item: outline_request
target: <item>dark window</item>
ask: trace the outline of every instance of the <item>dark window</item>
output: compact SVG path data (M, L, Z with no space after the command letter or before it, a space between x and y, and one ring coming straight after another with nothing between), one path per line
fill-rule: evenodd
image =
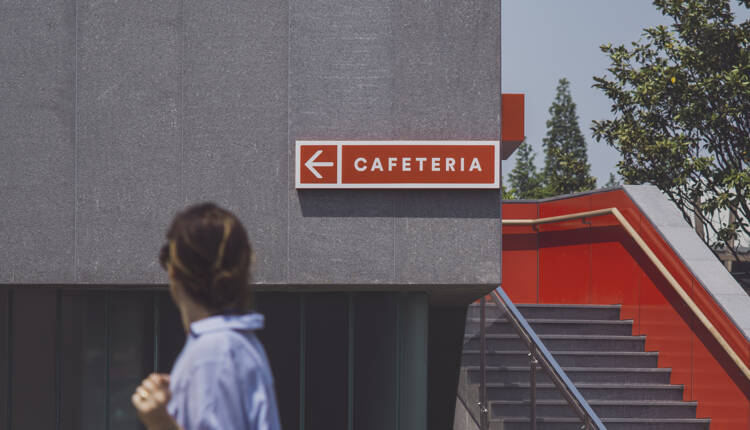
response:
M55 429L57 408L56 401L57 388L56 377L57 291L49 289L27 287L16 289L13 294L11 358L12 362L11 387L11 429Z
M8 430L8 402L10 398L8 391L9 391L8 379L10 372L9 363L9 332L11 316L9 302L9 293L10 289L5 287L0 287L0 430Z
M106 328L105 313L106 293L102 291L63 291L61 301L61 317L60 392L60 428L71 430L89 430L104 429L106 425L106 347Z
M155 370L154 305L154 296L152 292L129 292L120 291L110 293L110 300L108 312L109 340L109 430L129 430L142 427L137 418L130 399L134 390L142 380Z
M314 293L305 295L305 324L304 328L305 362L305 405L305 430L344 429L348 427L347 407L348 403L348 300L345 294Z
M300 402L300 347L301 303L299 294L279 293L258 293L256 297L257 310L265 316L265 328L257 333L266 350L272 370L282 428L287 429L299 428L300 420L299 412Z
M155 371L169 373L186 339L179 314L166 290L142 289L118 290L106 287L82 289L24 287L0 287L0 430L19 429L118 430L143 428L138 421L130 400L133 391L148 374ZM420 365L426 359L410 346L416 340L405 335L422 336L426 330L413 329L419 320L409 317L420 308L409 307L408 295L388 293L262 293L257 295L257 308L266 318L266 328L258 333L271 362L282 425L286 429L373 429L396 428L399 414L409 407L398 394L404 390L425 385L418 381L412 383L409 374L427 369L408 367L403 357L419 356L412 364Z
M180 315L168 292L162 291L156 292L157 310L157 338L156 342L158 346L157 357L157 372L162 373L170 373L174 363L185 342L185 334Z
M358 430L375 430L397 428L396 419L397 386L396 373L396 298L394 294L370 293L357 294L354 308L356 337L354 348L355 353L354 372L354 428Z

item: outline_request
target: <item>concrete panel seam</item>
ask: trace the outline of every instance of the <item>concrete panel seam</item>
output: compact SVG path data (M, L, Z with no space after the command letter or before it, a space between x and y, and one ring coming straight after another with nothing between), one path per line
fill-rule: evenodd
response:
M393 215L392 220L393 242L393 282L398 282L397 271L397 243L396 234L397 236L396 227L396 200L393 196L391 200L392 202L392 211Z
M288 170L290 167L289 153L290 149L289 146L292 142L291 137L291 95L292 91L291 86L291 79L292 67L291 63L292 55L292 34L291 23L292 15L291 11L292 5L292 1L287 1L287 138L286 165ZM287 222L286 234L287 238L286 257L286 282L289 282L291 278L290 274L291 244L291 221L290 193L296 193L296 191L290 191L291 185L289 175L287 171L287 196L286 200L287 210L286 216Z
M74 199L73 210L74 214L73 235L73 279L74 283L78 283L78 205L77 207L78 199L78 1L74 1L74 84L73 93L73 140L74 176L73 180L74 184Z
M180 142L179 168L180 168L180 189L183 205L187 204L187 196L184 184L184 97L184 81L185 45L186 41L184 3L184 0L181 0L179 12L180 20L180 27L179 59L179 110L180 132L179 140Z

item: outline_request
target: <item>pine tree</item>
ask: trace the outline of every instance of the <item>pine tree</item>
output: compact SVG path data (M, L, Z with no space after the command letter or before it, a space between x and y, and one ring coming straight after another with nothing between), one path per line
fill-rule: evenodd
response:
M608 182L604 185L605 188L609 188L616 187L621 185L621 183L616 177L614 173L610 173Z
M516 197L520 199L531 199L543 197L542 180L541 176L534 163L535 155L530 145L524 141L518 148L516 164L509 175L509 182Z
M513 200L518 198L515 194L513 189L507 189L503 183L501 187L502 191L502 199L505 200Z
M590 166L588 162L586 144L580 129L576 112L576 106L571 97L568 80L563 78L558 82L556 97L549 110L550 118L547 122L547 134L543 141L545 156L545 166L543 172L546 191L551 195L568 194L593 189L596 185L596 179L590 175Z

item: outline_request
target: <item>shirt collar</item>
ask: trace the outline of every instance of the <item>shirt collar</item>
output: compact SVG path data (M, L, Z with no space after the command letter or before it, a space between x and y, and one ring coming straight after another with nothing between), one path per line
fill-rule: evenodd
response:
M264 316L258 313L248 313L246 314L228 314L211 316L194 322L190 324L190 331L192 335L199 336L206 333L218 331L235 330L245 331L252 330L258 330L264 328Z

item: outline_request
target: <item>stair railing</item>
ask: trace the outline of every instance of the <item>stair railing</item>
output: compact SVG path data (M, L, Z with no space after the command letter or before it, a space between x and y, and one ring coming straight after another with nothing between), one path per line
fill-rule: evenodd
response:
M480 428L483 430L489 429L489 418L488 414L489 410L487 399L486 378L486 297L482 297L480 300L480 352L480 390L479 399L480 421Z
M532 328L501 287L500 287L490 293L491 299L507 317L509 321L529 351L530 378L530 429L536 430L537 426L536 407L536 375L538 365L544 370L567 402L571 406L583 423L581 429L590 430L606 430L605 426L563 370ZM480 370L481 374L480 389L480 402L484 403L479 407L483 411L487 411L486 396L484 351L480 351ZM480 313L480 345L485 345L483 325L484 305L483 297ZM484 430L488 427L481 427Z

